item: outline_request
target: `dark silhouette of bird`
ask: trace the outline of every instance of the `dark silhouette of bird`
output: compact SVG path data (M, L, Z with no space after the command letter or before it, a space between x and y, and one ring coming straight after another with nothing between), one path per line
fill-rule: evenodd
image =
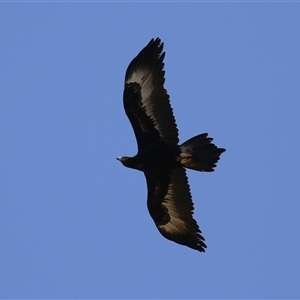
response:
M142 171L145 175L148 189L147 204L149 212L161 234L166 238L177 243L199 251L204 252L206 247L205 240L196 221L193 217L193 204L185 168L201 171L211 172L225 149L216 147L207 133L200 134L179 145L178 130L170 103L169 96L164 86L165 81L163 44L160 39L151 40L148 44L132 61L129 65L126 72L123 99L124 108L135 133L138 149L137 155L133 157L117 157L124 166Z

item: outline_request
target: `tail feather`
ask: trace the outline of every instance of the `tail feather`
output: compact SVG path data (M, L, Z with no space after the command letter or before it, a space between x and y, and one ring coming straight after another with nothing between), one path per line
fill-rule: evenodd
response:
M180 147L181 152L180 157L181 155L181 163L184 167L195 170L200 171L212 172L222 153L225 152L225 149L219 148L214 144L212 142L213 139L209 137L207 133L203 133L192 138L183 143Z

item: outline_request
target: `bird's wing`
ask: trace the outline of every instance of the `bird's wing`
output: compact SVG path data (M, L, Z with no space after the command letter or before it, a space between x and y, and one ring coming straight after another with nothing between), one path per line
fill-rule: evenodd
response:
M162 53L163 48L163 44L159 38L151 40L147 46L136 56L128 66L125 77L125 85L123 98L125 111L132 125L137 141L139 149L154 141L161 139L170 144L178 144L178 130L175 121L167 92L163 85L165 80L163 67L164 67L163 61L165 53Z
M204 240L198 225L193 216L193 204L187 177L186 172L184 168L179 167L172 170L170 174L169 173L157 174L145 173L148 190L148 198L147 203L149 212L161 234L166 238L177 243L184 245L199 251L204 252L206 247Z

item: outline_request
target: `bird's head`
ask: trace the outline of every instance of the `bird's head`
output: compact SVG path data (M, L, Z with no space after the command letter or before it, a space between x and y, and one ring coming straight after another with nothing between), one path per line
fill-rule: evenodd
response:
M124 166L128 166L128 163L130 159L130 157L124 156L120 157L117 157L117 160L121 162Z
M131 157L123 156L121 157L117 157L117 161L118 160L125 166L129 168L141 170L142 171L141 165L137 163L136 155L135 157Z

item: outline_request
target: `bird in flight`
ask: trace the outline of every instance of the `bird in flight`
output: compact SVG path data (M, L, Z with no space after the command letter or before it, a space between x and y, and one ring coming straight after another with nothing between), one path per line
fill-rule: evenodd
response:
M179 145L178 131L167 91L164 87L165 77L163 44L158 37L151 40L130 63L125 74L125 83L123 101L125 112L133 128L137 142L138 154L132 157L123 156L117 158L124 166L142 171L146 178L148 192L147 197L147 206L150 214L160 233L166 238L177 243L204 253L206 247L205 240L197 223L193 216L194 207L185 168L201 171L209 172L213 171L220 156L225 150L214 145L211 138L205 133L196 136Z

